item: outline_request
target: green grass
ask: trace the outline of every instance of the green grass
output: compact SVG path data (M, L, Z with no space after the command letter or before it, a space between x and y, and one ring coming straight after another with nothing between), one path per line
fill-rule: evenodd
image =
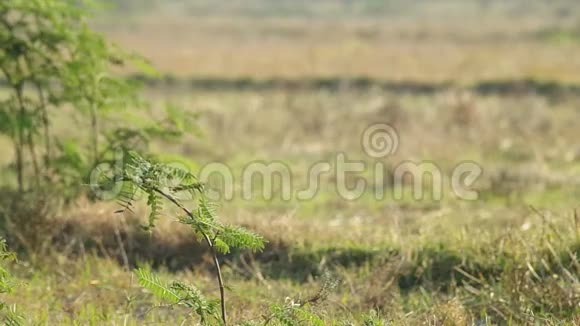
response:
M226 258L224 272L228 280L231 319L237 321L258 316L274 301L283 301L285 297L304 298L316 291L319 278L326 269L342 281L342 286L323 304L315 307L327 321L356 320L371 309L378 309L387 318L399 324L433 320L453 322L483 318L499 321L506 315L517 323L548 320L572 323L578 311L579 230L570 229L571 216L558 214L546 221L540 215L521 222L529 224L525 229L511 219L502 220L498 218L468 221L456 220L451 228L449 218L431 223L421 223L419 232L401 233L402 240L375 245L340 242L269 247L248 266L235 255ZM179 323L186 317L186 312L176 308L150 308L160 303L138 285L134 276L111 258L88 255L81 259L72 259L62 254L54 253L46 257L39 257L32 263L23 261L11 267L21 284L15 293L7 296L6 300L17 304L28 321L43 324L99 324L108 323L136 325L147 322L156 324ZM162 268L156 272L164 280L176 279L197 285L208 294L216 294L209 270L201 265L191 271L171 273ZM322 222L309 222L314 226Z

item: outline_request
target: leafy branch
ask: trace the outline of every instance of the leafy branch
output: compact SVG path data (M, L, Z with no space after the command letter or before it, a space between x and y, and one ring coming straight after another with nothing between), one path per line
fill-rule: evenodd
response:
M207 300L197 288L180 282L163 283L160 279L149 271L144 269L138 269L136 273L138 277L140 285L152 292L157 297L171 303L171 305L180 305L189 308L199 316L202 324L206 324L210 319L219 323L220 319L217 307L219 302L212 300Z
M155 221L161 216L164 201L168 202L179 209L183 214L177 218L180 222L191 227L192 231L207 243L212 255L215 273L220 292L221 319L223 324L227 325L227 316L224 281L220 266L219 253L229 253L232 248L254 250L262 250L264 246L264 238L242 227L223 224L217 219L215 208L207 199L204 194L204 187L192 173L146 159L131 151L128 160L121 172L121 176L116 180L123 183L126 189L120 200L123 207L131 207L139 192L144 193L148 198L147 203L150 209L149 221L145 228L149 230L155 226ZM188 302L203 320L209 311L199 307L212 307L200 299L199 292L195 289L176 282L172 287L161 286L157 279L142 271L138 275L143 285L161 297L175 303ZM188 208L181 199L184 193L198 200L195 208ZM189 295L184 302L183 294ZM112 182L110 178L104 182Z

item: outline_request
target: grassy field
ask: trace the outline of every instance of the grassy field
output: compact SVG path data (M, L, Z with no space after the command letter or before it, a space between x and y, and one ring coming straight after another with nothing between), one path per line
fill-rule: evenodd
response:
M317 293L327 274L340 283L327 300L312 307L330 325L580 325L580 210L580 146L577 141L580 99L580 57L580 7L573 1L538 2L462 1L361 1L358 6L351 1L290 2L236 1L220 6L198 0L185 4L163 5L96 18L93 25L119 43L148 57L165 77L165 82L152 83L143 90L154 110L169 102L199 114L199 133L175 144L158 144L154 150L167 162L177 157L197 174L216 161L228 167L234 177L233 198L220 201L219 215L226 221L245 226L263 235L269 241L262 253L236 252L223 257L231 322L261 320L271 304L303 300ZM211 271L211 256L186 228L172 218L162 219L150 237L138 227L146 218L144 203L132 213L115 214L118 204L80 199L51 217L49 225L32 233L46 235L37 239L19 235L28 248L26 256L10 268L20 284L18 291L3 296L8 303L15 304L30 325L195 325L198 321L181 308L165 306L140 286L131 270L136 266L152 266L164 281L176 279L194 284L212 297L218 294ZM242 197L242 175L250 162L280 162L290 170L293 190L308 188L309 168L318 162L334 162L339 153L366 164L366 171L346 177L349 187L362 179L372 186L379 182L371 168L379 161L386 166L384 197L378 200L369 188L356 199L348 200L337 194L338 179L332 174L321 175L319 192L312 198L283 200L277 187L271 200L263 198L258 184L249 200ZM404 198L395 198L395 185L387 180L405 161L434 163L442 173L446 185L455 166L466 161L477 163L484 172L470 189L478 191L478 200L464 201L446 187L441 199L433 199L428 189L420 199L411 197L411 181L403 179ZM399 145L395 153L378 159L368 156L361 142L366 127L387 122L398 131ZM76 136L65 111L54 126L61 135ZM12 154L7 142L0 138L0 165L11 161ZM26 217L43 213L32 204L19 213ZM209 179L209 185L225 194L219 179ZM2 175L0 182L10 182L12 175ZM8 206L11 198L3 198L0 204ZM120 116L112 115L110 125Z
M423 1L407 4L402 1L362 1L359 9L351 2L325 1L315 4L292 2L253 1L254 5L246 4L216 6L195 0L190 6L159 6L152 15L123 16L122 20L112 18L98 26L121 44L144 53L164 72L182 77L201 76L223 78L243 77L266 78L345 77L366 77L391 80L474 82L482 80L534 78L577 83L580 61L572 54L578 51L580 30L577 23L578 10L573 1L559 1L551 5L514 0L507 3L501 1L479 2L440 1L436 4Z

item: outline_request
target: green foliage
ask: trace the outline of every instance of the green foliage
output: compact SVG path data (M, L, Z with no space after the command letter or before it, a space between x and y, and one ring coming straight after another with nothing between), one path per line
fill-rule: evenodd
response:
M271 315L265 324L274 324L286 326L293 326L306 325L321 326L325 325L324 321L314 313L310 312L307 306L300 305L293 302L289 302L284 305L272 305L270 308Z
M137 277L138 275L140 285L152 292L155 296L168 302L176 304L180 302L180 297L171 289L166 285L162 283L158 277L150 273L150 271L143 269L137 269L136 271Z
M7 252L6 244L4 239L0 239L0 294L10 293L13 289L16 284L14 282L10 274L5 267L4 264L8 262L14 261L16 258L14 254L8 251ZM13 326L17 326L22 324L23 318L17 314L16 310L14 306L9 306L4 302L0 299L0 318L4 323L6 325Z
M47 185L76 193L82 180L97 163L111 157L117 148L135 148L135 139L145 140L144 131L127 126L127 119L113 125L113 130L102 128L102 121L110 116L131 107L138 108L143 106L137 95L138 84L112 72L119 67L136 67L145 73L151 73L151 69L143 58L123 51L89 28L86 21L90 5L89 1L65 0L10 0L0 2L0 80L7 82L8 94L0 98L0 133L9 137L12 141L15 153L14 167L19 190L37 190ZM75 108L71 113L87 132L74 139L59 139L55 134L52 127L55 114L67 107Z
M218 323L220 319L218 311L219 302L206 299L198 289L190 285L175 281L168 284L163 283L160 279L149 271L144 269L137 269L136 273L139 279L140 285L152 292L157 297L174 305L180 305L189 308L200 318L200 322L205 325L209 322Z
M230 253L233 249L258 251L263 249L265 240L260 236L239 226L222 224L217 217L216 208L204 195L204 187L192 173L144 158L136 153L130 152L128 161L115 179L129 189L120 197L123 207L130 208L140 192L145 194L150 211L148 229L154 228L156 219L162 214L164 201L169 202L184 214L177 215L180 222L191 227L193 232L201 239L205 240L212 252L216 270L216 276L220 289L220 301L207 301L196 288L177 282L170 284L164 284L155 276L144 270L137 270L141 285L148 289L158 297L173 304L185 305L204 322L210 317L218 321L217 303L221 303L221 322L225 325L227 321L225 303L224 285L217 253ZM311 306L326 299L339 283L325 273L321 289L312 297L303 302L288 301L284 306L272 305L270 309L270 317L266 318L265 325L273 321L283 325L324 325L324 321L310 310ZM188 209L184 199L188 199L195 203L195 207ZM110 178L104 182L111 182Z
M149 223L147 227L147 228L151 228L155 226L155 222L158 217L161 213L162 207L162 200L158 194L152 192L148 194L148 199L147 204L151 209L151 211L149 215Z
M231 248L248 249L255 251L263 249L264 243L263 237L240 227L222 224L217 218L215 206L205 198L203 185L199 182L196 176L189 172L172 166L145 159L135 152L130 152L120 179L129 190L124 192L119 198L123 207L130 208L140 192L145 194L147 198L147 204L150 209L149 222L146 228L150 229L155 226L155 222L163 213L163 201L168 201L185 213L179 217L180 222L190 226L195 233L203 239L207 237L221 253L229 253ZM187 209L183 200L197 199L197 204L195 208ZM110 182L110 178L102 181Z
M364 315L363 316L363 325L366 326L382 326L387 324L387 321L382 318L381 317L375 310L371 310L370 312Z
M245 249L249 249L255 251L262 250L264 246L264 239L260 236L248 230L238 226L222 225L220 230L216 237L216 242L219 240L223 247L219 249L223 253L229 253L231 248Z
M243 249L260 250L264 248L264 241L262 237L240 227L225 225L218 221L215 208L205 197L203 185L198 181L197 177L190 172L145 158L134 152L129 152L127 160L121 171L117 171L120 175L105 178L101 181L109 185L113 182L120 182L123 190L118 198L125 209L130 209L139 194L145 194L150 211L148 225L144 228L151 230L162 213L164 200L169 202L184 213L177 218L181 223L189 225L198 237L206 241L212 252L216 269L216 275L220 288L220 298L223 324L227 323L225 304L224 284L217 256L218 252L227 253L233 248ZM174 283L170 286L161 284L158 279L147 272L140 270L138 274L142 285L149 289L159 297L175 304L185 304L204 321L210 316L216 316L215 310L217 306L214 302L206 301L198 290L194 288L181 283ZM183 199L197 199L197 206L193 209L187 208Z
M171 283L171 288L177 292L180 297L180 302L192 310L199 317L202 324L213 323L220 323L220 318L218 310L219 301L215 300L207 300L198 289L190 285L175 281Z
M218 253L228 253L234 249L263 250L265 241L262 237L239 226L223 224L218 220L215 207L204 195L204 187L192 173L145 158L132 151L120 175L113 179L123 184L126 189L119 198L124 208L130 208L140 193L145 194L150 211L148 229L154 228L156 219L163 213L163 202L168 201L184 214L177 215L180 222L189 226L198 237L206 241L212 252L216 269L216 275L220 288L220 301L207 301L196 288L177 282L170 284L164 284L155 276L144 270L137 271L141 285L148 289L158 297L173 304L185 305L204 322L212 318L218 321L217 303L221 303L221 313L223 325L227 323L225 304L224 286L219 264ZM322 320L308 309L311 305L323 300L338 284L330 278L325 278L322 288L316 295L302 303L291 302L283 306L272 305L271 316L266 322L277 321L284 325L299 325L305 323L311 325L325 325ZM196 203L195 208L187 208L184 198ZM103 181L111 182L113 178Z

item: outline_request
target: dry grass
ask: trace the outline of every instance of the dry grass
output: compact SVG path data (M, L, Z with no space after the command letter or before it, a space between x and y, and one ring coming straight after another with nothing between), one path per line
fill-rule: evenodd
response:
M504 80L532 78L568 82L579 82L580 62L572 54L578 51L579 45L573 42L561 42L546 40L538 36L545 30L563 25L566 30L566 21L534 19L516 19L517 23L501 20L480 21L467 18L446 21L426 19L421 25L409 20L328 20L313 22L298 18L260 20L226 17L190 17L157 15L153 17L139 18L132 28L102 27L109 36L124 46L144 54L162 71L180 77L200 76L222 78L248 77L262 79L277 77L295 79L310 77L356 77L363 76L377 79L434 82L452 81L465 84L483 80Z

